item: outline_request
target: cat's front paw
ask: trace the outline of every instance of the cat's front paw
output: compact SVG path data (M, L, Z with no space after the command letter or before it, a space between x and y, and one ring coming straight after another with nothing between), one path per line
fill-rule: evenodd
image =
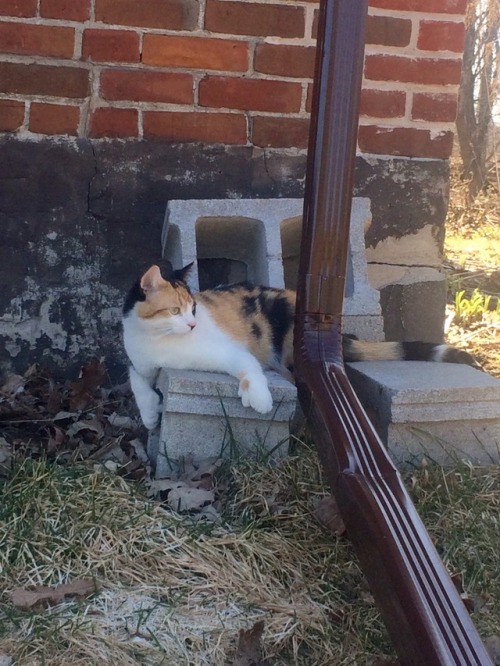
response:
M150 404L144 405L140 408L140 415L143 423L145 427L149 430L153 430L158 425L161 408L161 402L159 397L155 392L154 397L152 394L148 402Z
M149 431L155 429L158 424L159 420L159 412L153 413L149 414L141 413L141 418L144 425Z
M268 387L267 381L264 375L260 376L251 377L247 374L240 382L238 394L242 401L243 406L252 408L256 411L263 414L267 413L272 410L273 402L272 396Z

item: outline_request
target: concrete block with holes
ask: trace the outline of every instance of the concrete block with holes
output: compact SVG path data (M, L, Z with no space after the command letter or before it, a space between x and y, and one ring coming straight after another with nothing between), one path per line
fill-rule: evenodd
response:
M302 229L303 199L174 200L168 203L162 237L163 256L174 270L194 261L189 283L194 290L209 288L220 284L246 280L267 286L296 288ZM275 373L267 374L276 409L269 415L262 415L249 408L244 408L237 394L238 384L236 379L221 374L163 370L157 384L164 397L160 430L150 437L149 450L151 458L156 461L156 474L161 477L168 469L169 460L176 460L191 453L198 457L218 455L223 450L229 455L234 445L246 453L263 453L272 451L274 456L286 454L289 435L289 425L296 409L296 388ZM364 231L371 220L369 199L354 199L351 222L350 249L346 283L345 330L365 339L376 340L383 339L383 326L377 290L371 287L368 281L364 241Z

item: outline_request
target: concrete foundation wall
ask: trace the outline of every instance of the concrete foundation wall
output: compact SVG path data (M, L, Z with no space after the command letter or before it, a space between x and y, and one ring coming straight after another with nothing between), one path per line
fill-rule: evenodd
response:
M306 156L301 151L266 151L248 147L207 146L141 141L61 139L23 140L3 136L0 145L0 370L23 370L35 361L69 374L89 357L106 356L112 376L121 376L124 360L120 337L120 311L124 295L141 270L162 257L161 231L167 202L174 199L218 199L303 197ZM357 158L356 195L370 198L373 220L367 235L371 283L380 288L385 330L388 337L440 339L444 307L444 289L436 295L435 285L444 285L438 269L447 199L447 165L441 160L415 160L404 158ZM406 243L418 242L419 250L414 261ZM208 235L199 242L208 250ZM408 312L417 312L411 321ZM415 292L421 290L421 301Z

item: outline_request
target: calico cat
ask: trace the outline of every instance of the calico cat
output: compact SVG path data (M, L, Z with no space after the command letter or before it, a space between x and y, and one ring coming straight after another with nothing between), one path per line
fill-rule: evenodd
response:
M123 327L124 345L130 361L130 382L144 425L152 430L159 420L160 398L154 387L159 368L186 369L224 372L239 379L239 395L244 405L264 414L272 410L272 399L263 368L273 369L292 380L293 348L293 328L295 308L295 292L289 290L255 286L245 283L223 286L193 294L186 283L192 263L164 279L158 266L154 265L135 283L125 300L123 311ZM362 342L344 335L343 350L345 362L364 360L423 360L465 363L474 365L474 359L468 354L443 344L412 342Z

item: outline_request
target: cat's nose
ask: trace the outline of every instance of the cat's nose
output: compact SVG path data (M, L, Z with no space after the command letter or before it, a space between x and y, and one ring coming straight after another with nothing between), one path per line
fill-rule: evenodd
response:
M195 322L192 322L188 323L188 325L192 331L195 328L196 324Z

